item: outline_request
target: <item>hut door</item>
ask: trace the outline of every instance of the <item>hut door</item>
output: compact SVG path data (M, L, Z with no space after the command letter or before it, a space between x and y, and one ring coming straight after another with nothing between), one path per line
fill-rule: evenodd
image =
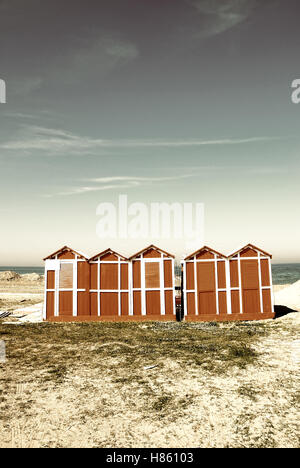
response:
M146 309L146 315L161 315L161 294L160 290L161 286L160 267L160 262L146 261L145 264L145 275Z
M215 266L215 262L201 262L197 264L197 277L198 299L198 315L216 315L217 311L216 302L216 295Z
M242 280L243 309L246 314L251 314L259 313L260 311L259 275L258 266L259 265L257 260L244 260L241 262Z
M74 262L61 262L60 269L57 273L58 275L58 283L59 287L58 298L58 304L59 316L71 316L75 315L74 312L75 301L73 301L74 282L75 272L75 266Z

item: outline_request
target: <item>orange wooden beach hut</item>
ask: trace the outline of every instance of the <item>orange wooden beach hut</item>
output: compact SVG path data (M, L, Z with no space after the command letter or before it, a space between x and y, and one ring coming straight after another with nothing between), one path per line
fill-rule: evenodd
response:
M228 260L230 273L230 282L227 289L230 290L231 306L233 316L240 316L249 320L256 320L262 318L274 318L274 303L271 264L272 255L251 244L249 244L228 256Z
M175 287L175 256L153 245L151 245L129 258L108 249L88 259L87 255L66 246L45 258L45 296L44 319L50 321L132 321L155 320L161 321L176 320ZM186 257L183 263L183 283L182 287L184 319L188 321L208 321L253 320L274 318L274 305L272 285L271 255L251 243L227 256L206 246Z
M223 317L227 315L229 311L228 307L226 283L226 264L227 258L222 254L209 247L205 246L184 259L184 299L185 319L190 321L199 320L214 320L219 317Z
M150 246L130 257L131 265L131 294L132 314L135 319L142 320L176 320L175 301L175 296L174 255L164 251L153 245Z
M45 260L45 292L44 319L52 321L68 321L82 318L90 308L90 296L89 292L90 282L90 268L87 256L66 246L43 259Z
M152 245L134 255L129 259L110 249L105 250L89 259L85 255L66 246L45 258L45 296L44 319L50 321L102 321L155 320L175 320L175 295L174 256Z
M230 255L226 256L208 247L204 247L184 259L183 266L183 275L184 315L186 321L216 321L239 320L260 320L274 317L274 306L272 284L271 255L251 244L249 244Z
M91 319L104 320L112 320L114 321L128 318L130 309L129 278L129 260L123 256L110 249L108 249L103 252L96 255L89 260L90 268L90 293L91 309L90 311Z

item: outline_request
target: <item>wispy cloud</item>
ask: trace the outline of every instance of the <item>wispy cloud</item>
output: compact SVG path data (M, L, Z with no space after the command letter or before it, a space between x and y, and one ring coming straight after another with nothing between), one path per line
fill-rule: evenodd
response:
M4 116L9 118L20 119L35 119L38 117L32 114L25 113L19 112L15 112L13 113L5 113Z
M264 136L244 138L200 139L176 139L172 140L168 139L164 140L160 139L100 139L77 135L67 131L58 129L40 127L31 125L23 127L15 139L0 144L0 149L33 154L38 151L39 156L43 151L47 154L83 155L89 153L96 153L101 149L106 150L110 149L159 148L174 148L195 147L217 145L236 145L256 143L272 141L280 139L280 137L274 137Z
M151 184L156 184L185 179L191 178L196 176L195 172L194 174L178 175L174 176L158 177L121 176L117 176L94 178L89 179L84 181L90 184L88 185L83 185L79 187L74 187L69 190L50 195L50 194L45 197L79 195L94 192L138 188L136 187L145 186Z
M210 174L218 172L239 172L255 175L261 175L265 176L283 172L285 169L276 168L269 166L256 167L250 166L215 166L200 166L188 167L189 173L185 174L179 174L172 176L149 177L135 176L111 176L86 179L77 182L84 182L84 186L83 184L77 187L72 187L69 189L64 191L46 195L47 198L51 198L57 196L66 196L81 195L96 192L109 191L113 190L118 191L126 189L131 189L153 185L157 186L171 182L179 182L177 181L202 177L206 177ZM186 170L187 168L183 166L182 170Z
M256 4L256 0L187 0L198 12L203 18L203 22L197 35L201 37L208 37L220 34L230 29L244 21L249 17Z
M39 110L32 113L30 113L21 111L9 112L5 112L3 115L8 118L21 120L22 121L29 119L30 121L35 120L39 121L42 119L40 118L46 119L50 119L54 118L54 115L48 110Z
M113 182L121 182L123 181L132 182L137 185L141 185L141 183L146 182L161 182L173 180L184 179L195 176L193 174L187 175L170 176L162 177L143 177L121 176L103 177L99 178L89 179L90 182L104 183ZM200 170L200 166L198 169Z

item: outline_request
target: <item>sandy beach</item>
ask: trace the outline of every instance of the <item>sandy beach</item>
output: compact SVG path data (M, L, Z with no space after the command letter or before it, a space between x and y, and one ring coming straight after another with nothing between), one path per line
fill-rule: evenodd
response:
M0 312L8 311L12 313L16 310L23 309L25 314L27 308L33 305L42 303L44 299L44 276L36 274L28 274L20 275L14 272L7 271L5 272L0 272ZM290 284L285 284L283 285L275 285L273 288L275 296L280 292L290 287ZM176 285L180 285L180 279L176 277ZM285 300L282 305L279 301L278 305L286 306L285 302L290 302ZM298 302L300 310L300 297ZM299 294L297 290L296 295Z
M14 315L0 321L0 339L6 344L6 361L0 364L0 447L251 447L300 447L299 400L300 326L300 314L281 303L276 319L254 322L203 324L179 323L115 324L110 323L66 324L30 323L40 321L39 316L43 303L43 278L20 278L0 281L1 310L10 310ZM275 297L290 297L294 302L299 290L299 283L275 287Z
M44 276L35 274L19 275L14 272L8 272L0 272L0 313L7 312L13 313L19 309L24 310L23 314L30 314L30 307L36 304L42 304L44 297Z

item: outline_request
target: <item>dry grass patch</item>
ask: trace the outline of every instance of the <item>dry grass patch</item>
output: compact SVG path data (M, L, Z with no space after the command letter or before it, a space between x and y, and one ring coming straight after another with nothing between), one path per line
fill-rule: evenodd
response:
M28 324L20 326L0 325L0 338L6 341L7 363L0 366L0 431L3 435L1 444L5 446L16 445L52 447L97 446L133 447L242 446L260 446L266 443L264 433L266 427L265 412L272 411L278 420L273 422L276 428L280 427L281 437L273 436L272 445L279 445L284 439L284 445L296 446L295 411L290 418L291 439L287 441L280 426L288 411L300 401L291 399L297 382L293 372L277 374L275 368L266 361L264 342L275 339L273 353L282 339L280 324L271 321L255 323L200 324L182 323L124 323ZM277 398L283 384L287 387L287 398ZM287 341L295 331L290 324L290 335L284 335ZM262 418L258 430L253 431L258 418ZM287 333L283 324L283 334Z

